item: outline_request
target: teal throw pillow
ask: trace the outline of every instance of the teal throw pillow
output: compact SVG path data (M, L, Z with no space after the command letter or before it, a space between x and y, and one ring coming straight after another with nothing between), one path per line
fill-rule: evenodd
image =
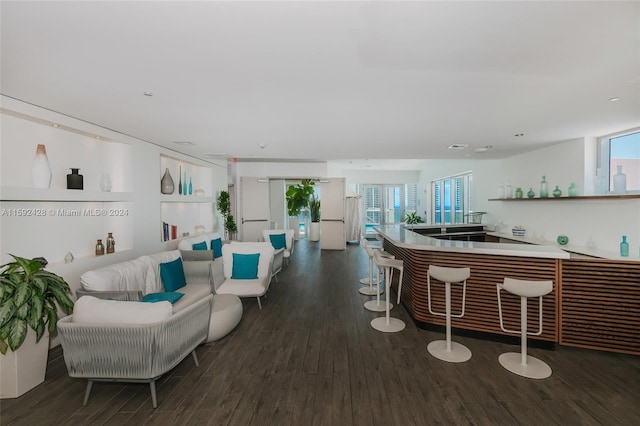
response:
M192 249L195 250L206 250L208 249L207 245L205 241L202 242L193 244L192 245Z
M218 239L211 240L211 250L213 250L213 254L214 258L222 257L222 242L221 238L216 238Z
M144 302L151 302L151 303L163 301L168 301L173 304L174 303L181 298L184 294L179 292L175 292L169 291L171 292L152 293L145 295L142 300Z
M271 243L275 250L286 248L286 241L285 234L283 233L281 234L275 234L269 235L269 236Z
M183 268L182 259L180 258L170 262L160 264L160 273L164 286L166 292L175 291L182 287L186 286L186 282Z
M260 254L259 253L251 254L246 254L232 253L233 258L232 279L258 279L258 266Z

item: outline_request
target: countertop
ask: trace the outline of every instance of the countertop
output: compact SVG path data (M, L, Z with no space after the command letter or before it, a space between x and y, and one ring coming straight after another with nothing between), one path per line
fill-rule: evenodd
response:
M417 233L405 228L405 225L385 225L374 227L375 230L392 243L399 247L417 250L441 251L509 256L566 259L570 258L570 253L553 246L536 244L522 244L494 243L463 241L441 240ZM465 225L449 225L448 227L457 227ZM415 225L415 230L419 227Z

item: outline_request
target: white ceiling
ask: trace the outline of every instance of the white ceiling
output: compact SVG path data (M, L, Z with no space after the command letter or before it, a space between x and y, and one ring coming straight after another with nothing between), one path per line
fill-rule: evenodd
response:
M640 2L482 2L327 2L146 2L25 2L1 1L1 93L201 158L207 154L222 154L241 159L340 160L361 167L363 159L503 158L550 144L586 136L597 136L640 126ZM467 144L468 149L447 150L450 144ZM194 146L177 146L174 141L191 141ZM487 153L476 153L474 149L491 146Z

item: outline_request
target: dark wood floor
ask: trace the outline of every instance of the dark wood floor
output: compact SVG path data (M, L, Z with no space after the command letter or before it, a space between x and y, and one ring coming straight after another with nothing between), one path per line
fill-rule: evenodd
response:
M86 381L68 378L60 348L51 351L46 382L17 399L1 401L1 425L166 425L429 425L433 424L518 425L640 425L640 357L560 347L554 351L532 348L529 353L548 362L554 371L551 378L539 381L515 376L502 368L497 361L499 353L519 350L517 346L474 338L453 336L472 350L472 360L462 364L448 364L431 357L425 349L429 341L442 338L442 334L418 329L401 306L393 309L392 314L404 320L408 327L399 334L383 334L372 329L368 322L379 315L362 308L367 298L358 293L358 278L366 275L368 262L364 250L356 245L349 245L347 251L320 251L318 244L302 240L297 246L290 264L273 284L260 312L254 299L243 299L245 310L243 320L237 329L219 342L201 346L197 351L201 366L196 369L190 357L158 382L158 409L152 408L147 384L96 383L87 407L81 406Z

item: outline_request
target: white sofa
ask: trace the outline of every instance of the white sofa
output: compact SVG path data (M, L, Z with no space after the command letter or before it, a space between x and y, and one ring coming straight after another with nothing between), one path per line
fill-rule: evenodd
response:
M263 230L263 238L265 242L270 242L270 235L274 235L285 234L285 241L286 245L283 251L283 258L288 262L293 252L294 248L294 235L295 231L292 229L281 229L277 230Z
M214 260L213 252L210 241L221 238L218 233L210 232L179 240L178 247L177 247L181 252L185 260ZM203 242L207 244L207 250L193 250L193 245Z
M241 297L257 297L258 307L262 310L260 298L267 293L271 281L274 255L274 249L270 242L233 242L230 244L226 244L222 247L223 257L222 255L223 276L218 280L214 277L214 283L216 294L232 294ZM253 279L237 279L233 277L233 253L240 254L260 254L257 267L257 278ZM222 284L218 284L221 280Z

